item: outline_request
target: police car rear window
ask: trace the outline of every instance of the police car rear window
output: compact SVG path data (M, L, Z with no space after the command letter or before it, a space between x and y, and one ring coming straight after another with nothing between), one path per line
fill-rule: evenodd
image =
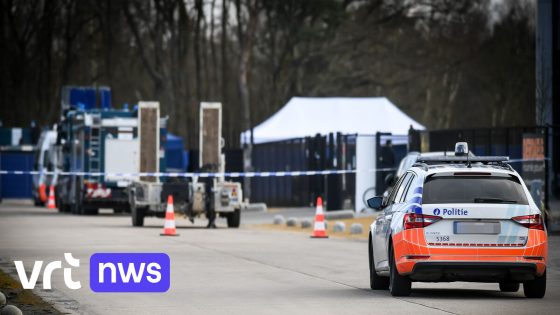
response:
M440 176L428 178L424 185L422 203L427 204L458 203L486 203L509 204L520 204L527 205L528 203L522 184L518 181L516 177L478 176Z

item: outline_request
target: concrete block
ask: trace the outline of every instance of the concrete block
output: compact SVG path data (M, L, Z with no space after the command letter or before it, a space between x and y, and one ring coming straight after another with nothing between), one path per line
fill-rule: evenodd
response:
M287 219L286 224L289 227L293 227L297 226L298 220L296 218L292 217L291 217Z
M278 225L283 225L285 222L286 221L283 215L277 214L279 215L275 215L273 219L273 224Z
M300 224L301 224L301 228L310 228L313 224L313 222L309 219L303 219Z
M350 227L350 234L362 234L363 232L363 226L361 224L357 223L353 223Z
M339 233L344 232L346 228L346 224L344 222L338 221L334 223L333 230L334 233Z

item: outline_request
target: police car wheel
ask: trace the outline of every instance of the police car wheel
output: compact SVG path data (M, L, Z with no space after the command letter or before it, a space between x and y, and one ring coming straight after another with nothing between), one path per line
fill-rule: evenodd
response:
M519 290L520 286L520 284L515 282L500 282L499 285L500 291L505 292L516 292Z
M523 285L524 293L527 298L543 298L545 294L546 290L546 270L545 272L541 277L537 277L533 280L525 282Z
M369 261L370 288L373 290L387 290L389 287L389 278L385 277L379 276L375 270L374 263L374 257L372 245L372 237L370 233L369 238L369 247L368 251Z
M397 269L394 257L394 252L391 245L389 252L390 267L390 271L389 290L392 296L409 296L411 293L411 281L409 277L400 275Z

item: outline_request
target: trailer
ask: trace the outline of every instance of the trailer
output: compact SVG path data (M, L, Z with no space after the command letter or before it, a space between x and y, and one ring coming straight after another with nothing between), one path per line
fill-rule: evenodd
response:
M209 227L212 227L214 218L213 216L217 215L227 219L228 227L236 228L240 226L241 212L246 206L243 201L243 195L241 183L230 181L226 181L223 175L225 172L225 157L222 151L225 143L222 137L222 104L218 102L202 102L200 106L199 119L200 119L199 130L199 167L202 171L220 174L211 178L194 178L192 184L193 204L187 216L191 218L202 213L206 213L210 221Z
M192 223L197 217L206 216L209 221L209 227L213 226L216 215L227 219L228 227L238 228L240 224L241 211L244 207L241 183L226 181L223 175L207 177L195 177L190 181L184 177L169 177L162 180L154 176L146 176L132 181L127 189L132 216L132 226L143 226L145 216L165 217L167 197L173 196L174 210L185 215ZM217 174L223 174L225 169L225 159L222 150L224 142L221 136L221 103L202 103L200 109L200 142L199 171ZM158 172L157 164L153 163L153 158L157 145L153 140L152 134L158 130L156 118L159 114L159 108L157 103L147 103L141 102L139 106L139 116L138 120L140 144L139 160L141 164L140 171L150 173Z
M190 198L188 181L184 178L176 178L166 177L162 179L160 176L140 176L131 180L126 190L133 226L143 226L145 216L151 216L164 217L166 208L166 202L169 195L173 196L175 208L181 211L186 212ZM160 142L161 137L160 133L161 129L160 111L158 102L140 102L138 106L138 137L137 141L138 149L138 153L135 157L134 163L139 164L139 173L159 173L161 170L161 164L158 158L159 154L163 148Z

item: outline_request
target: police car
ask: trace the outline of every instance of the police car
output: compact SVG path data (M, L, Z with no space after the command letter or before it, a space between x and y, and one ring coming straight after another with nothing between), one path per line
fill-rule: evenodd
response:
M455 156L434 156L421 158L401 177L387 197L375 197L368 200L368 206L381 212L370 227L369 248L370 285L373 290L388 289L393 296L410 296L412 282L444 282L461 281L498 283L502 292L517 292L522 282L525 296L531 298L543 298L546 290L547 236L541 213L519 175L507 162L509 157L469 157L467 143L457 143Z

